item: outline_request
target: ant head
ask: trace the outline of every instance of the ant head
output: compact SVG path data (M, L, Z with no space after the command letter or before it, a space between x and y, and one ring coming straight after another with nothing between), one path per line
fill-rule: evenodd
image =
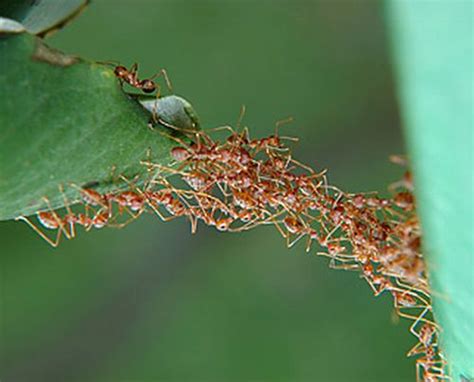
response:
M232 221L232 219L230 218L221 218L223 219L219 219L216 223L216 228L220 231L226 231L229 227L229 226Z
M191 157L191 153L186 149L183 147L175 147L171 149L171 157L175 160L179 162L185 161L186 160Z
M128 73L128 69L126 67L122 66L116 66L114 70L114 74L118 77L121 78L125 77Z
M104 211L104 212L97 214L93 219L92 225L93 224L95 228L102 228L107 224L109 216L108 215L108 211Z
M142 91L146 93L151 93L155 91L156 89L156 87L155 82L149 79L144 79L146 80L142 80L140 84Z

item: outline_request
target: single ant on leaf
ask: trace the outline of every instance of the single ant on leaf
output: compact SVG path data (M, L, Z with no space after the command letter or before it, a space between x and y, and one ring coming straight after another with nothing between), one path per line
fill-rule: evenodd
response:
M147 94L152 93L157 89L157 98L160 94L160 87L154 80L156 77L163 76L166 82L168 89L172 90L172 86L166 71L165 69L162 69L155 74L151 77L146 79L140 79L138 76L138 64L134 63L129 70L125 66L119 65L115 66L114 73L121 83L125 82L131 86L140 90Z

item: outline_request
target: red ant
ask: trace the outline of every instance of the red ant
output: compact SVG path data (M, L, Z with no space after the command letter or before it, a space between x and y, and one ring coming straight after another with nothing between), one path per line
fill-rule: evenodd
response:
M37 218L41 225L47 229L53 230L57 230L57 234L55 240L53 241L25 216L19 216L14 220L21 220L25 222L49 244L54 247L58 247L61 237L62 232L69 240L71 237L65 228L65 224L56 212L52 211L46 212L37 212Z
M53 210L48 198L43 198L50 211L37 212L37 217L40 224L47 229L53 230L57 230L56 238L53 241L25 216L20 216L15 220L23 220L49 244L55 248L59 245L62 234L68 239L75 238L75 225L81 225L87 230L93 228L102 228L108 223L110 216L110 212L108 208L101 208L91 219L87 214L87 208L88 204L86 204L86 214L74 214L70 208L62 186L59 186L59 190L63 197L65 207L67 212L62 218L57 212ZM99 205L98 201L91 197L102 196L91 189L91 192L86 194L92 205ZM69 225L69 231L65 228Z
M145 93L152 93L158 89L157 96L158 98L160 93L160 86L152 80L162 75L165 79L167 86L171 91L172 87L169 78L165 69L161 69L158 73L147 79L140 80L138 77L138 64L134 63L130 69L128 69L121 65L115 66L114 73L120 80L121 82L125 82L131 86L138 89L143 91Z

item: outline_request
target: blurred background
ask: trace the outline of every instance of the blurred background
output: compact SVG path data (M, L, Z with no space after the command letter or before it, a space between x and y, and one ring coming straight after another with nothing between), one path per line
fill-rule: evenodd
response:
M0 377L2 382L49 381L413 381L415 373L414 362L404 357L413 342L407 323L394 320L390 297L374 297L368 285L355 273L330 270L325 259L304 252L304 242L289 251L277 231L269 226L240 234L226 234L200 226L196 235L191 235L188 222L177 220L166 224L148 215L122 230L106 229L85 234L53 250L23 223L0 222L0 239L5 249L0 256L2 320L0 340L3 360ZM379 1L223 0L111 1L95 0L75 22L47 40L53 47L94 60L117 60L128 66L137 61L144 77L166 67L176 93L188 99L195 107L205 128L236 123L242 103L248 107L244 122L258 138L272 133L276 121L293 115L295 122L285 127L283 133L300 137L300 142L294 146L294 157L318 169L329 168L329 181L347 191L379 191L385 195L387 185L400 176L402 170L388 162L388 155L404 152L382 5Z

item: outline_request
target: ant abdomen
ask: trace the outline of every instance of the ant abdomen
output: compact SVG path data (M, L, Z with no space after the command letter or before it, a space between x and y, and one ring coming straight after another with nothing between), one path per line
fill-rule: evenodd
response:
M153 93L156 89L156 85L153 80L145 79L147 80L142 80L139 84L143 92L148 93Z

